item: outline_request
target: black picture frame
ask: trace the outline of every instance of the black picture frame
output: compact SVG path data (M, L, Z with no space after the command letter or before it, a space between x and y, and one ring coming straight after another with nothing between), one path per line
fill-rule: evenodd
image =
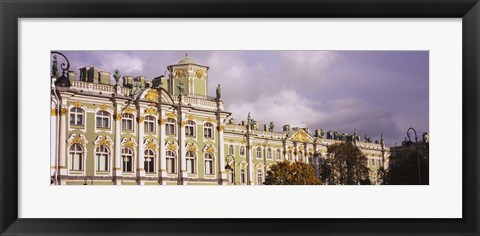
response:
M1 170L0 181L0 235L94 235L98 234L125 235L159 234L168 235L198 234L209 235L223 234L322 235L478 235L480 226L479 215L479 138L479 108L479 82L480 6L477 0L461 0L457 1L445 0L370 0L366 1L338 0L284 0L235 1L203 0L196 1L190 0L146 0L142 1L128 0L116 1L40 0L0 0L1 29L0 125L0 164ZM457 219L207 219L30 219L18 218L18 163L18 90L18 40L18 18L45 18L95 17L102 18L141 17L304 17L312 18L317 17L372 17L403 18L407 17L462 18L463 62L462 90L463 128L462 139L463 219ZM63 36L59 29L59 37Z

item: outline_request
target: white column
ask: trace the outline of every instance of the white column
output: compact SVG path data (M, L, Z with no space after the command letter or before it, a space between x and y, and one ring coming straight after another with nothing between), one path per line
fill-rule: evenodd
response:
M228 181L227 180L225 170L225 165L224 146L224 126L221 125L220 118L217 126L218 134L217 138L218 142L218 156L218 174L219 184L224 185L226 185Z
M56 147L57 139L57 132L56 134L57 128L57 123L56 125L57 117L57 111L56 107L51 107L51 111L50 130L50 167L51 165L50 171L52 178L55 174L55 173L57 166L56 162L57 158L57 151Z
M179 135L178 133L179 141L179 154L180 160L179 177L179 181L182 185L186 185L188 176L186 168L186 162L185 141L186 138L185 133L185 123L184 118L185 120L185 116L182 112L178 117L179 119Z
M65 176L67 175L67 171L66 150L66 116L68 112L68 108L66 106L66 101L64 98L62 101L62 105L60 117L60 122L59 141L59 145L60 171L60 178L61 180L61 176ZM63 180L60 184L64 184Z
M304 161L305 163L309 163L309 159L308 148L307 143L304 143Z
M137 120L138 128L138 136L137 134L138 140L138 155L137 161L138 159L137 166L137 172L138 182L140 185L144 185L145 181L144 179L145 175L144 162L144 124L144 117L140 115L140 112Z
M158 114L160 115L159 120L160 118L159 133L159 160L160 164L159 177L162 179L159 184L166 185L166 181L165 178L167 177L166 164L166 160L165 139L166 134L165 125L165 119L163 119L164 115L165 115L163 111L162 111Z
M248 182L247 180L248 185L254 185L253 170L253 162L252 143L250 137L246 136L248 137L247 143L248 141L248 146L247 150L248 158L247 157L248 163ZM248 129L250 129L249 127Z
M114 131L115 135L114 140L115 144L114 145L114 167L113 172L114 180L114 184L119 185L123 184L122 183L121 179L116 179L117 177L121 177L122 175L122 170L121 149L121 115L121 109L119 105L117 105L114 117L115 127Z

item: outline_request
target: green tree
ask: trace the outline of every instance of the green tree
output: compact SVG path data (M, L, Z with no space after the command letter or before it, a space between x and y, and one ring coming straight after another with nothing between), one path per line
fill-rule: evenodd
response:
M347 185L370 184L369 171L370 171L367 165L367 159L358 147L354 146L350 143L339 143L328 146L327 151L327 157L324 164L321 168L321 176L322 182L333 185Z
M421 185L429 185L429 151L428 144L414 144L418 146L414 147L412 146L396 153L390 156L389 168L386 174L386 184L395 185L418 185L420 184L418 172L419 166L420 163Z
M292 163L288 161L279 162L271 166L270 170L267 173L264 184L267 185L317 185L321 183L317 177L315 173L314 169L312 165L301 162L296 162Z

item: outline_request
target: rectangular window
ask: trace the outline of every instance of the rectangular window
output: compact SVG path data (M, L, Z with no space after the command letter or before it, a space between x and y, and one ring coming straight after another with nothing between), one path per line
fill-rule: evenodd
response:
M175 134L175 125L173 124L166 124L166 133L167 135L171 135Z
M97 117L96 124L97 122L97 128L109 128L109 124L108 119L107 117Z
M187 159L186 161L187 173L192 174L196 173L194 171L195 167L194 169L194 163L193 159Z
M144 124L145 133L146 132L155 132L155 127L154 122L148 121L147 120Z
M173 158L167 158L167 174L168 172L170 174L175 173L175 164L174 160L176 159Z
M108 171L108 166L107 164L108 160L107 155L103 154L97 154L97 171Z
M246 178L245 169L242 169L241 172L241 183L244 184L246 183Z
M133 130L133 121L129 119L122 119L122 130Z
M73 153L72 162L72 170L82 170L82 154L78 153L74 154Z
M194 127L192 126L186 126L185 131L185 135L187 136L194 137Z
M372 166L375 166L376 165L375 161L376 160L372 158Z
M213 161L209 160L206 160L205 163L205 170L206 174L213 174Z

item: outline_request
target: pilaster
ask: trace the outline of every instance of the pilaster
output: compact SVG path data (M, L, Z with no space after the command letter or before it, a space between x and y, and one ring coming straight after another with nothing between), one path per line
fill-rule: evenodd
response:
M138 139L137 143L139 144L138 147L138 156L137 161L138 159L137 166L137 174L138 182L140 185L144 185L145 181L144 179L145 175L144 162L145 164L144 155L144 144L143 146L144 140L144 118L145 117L141 116L140 111L141 110L138 106L137 110L139 111L138 114L137 122L138 128L138 136L137 134Z
M122 170L121 149L121 116L122 118L121 112L121 108L119 105L115 105L114 124L115 124L114 135L114 166L113 170L114 182L115 185L121 185L122 181L118 177L122 177Z

